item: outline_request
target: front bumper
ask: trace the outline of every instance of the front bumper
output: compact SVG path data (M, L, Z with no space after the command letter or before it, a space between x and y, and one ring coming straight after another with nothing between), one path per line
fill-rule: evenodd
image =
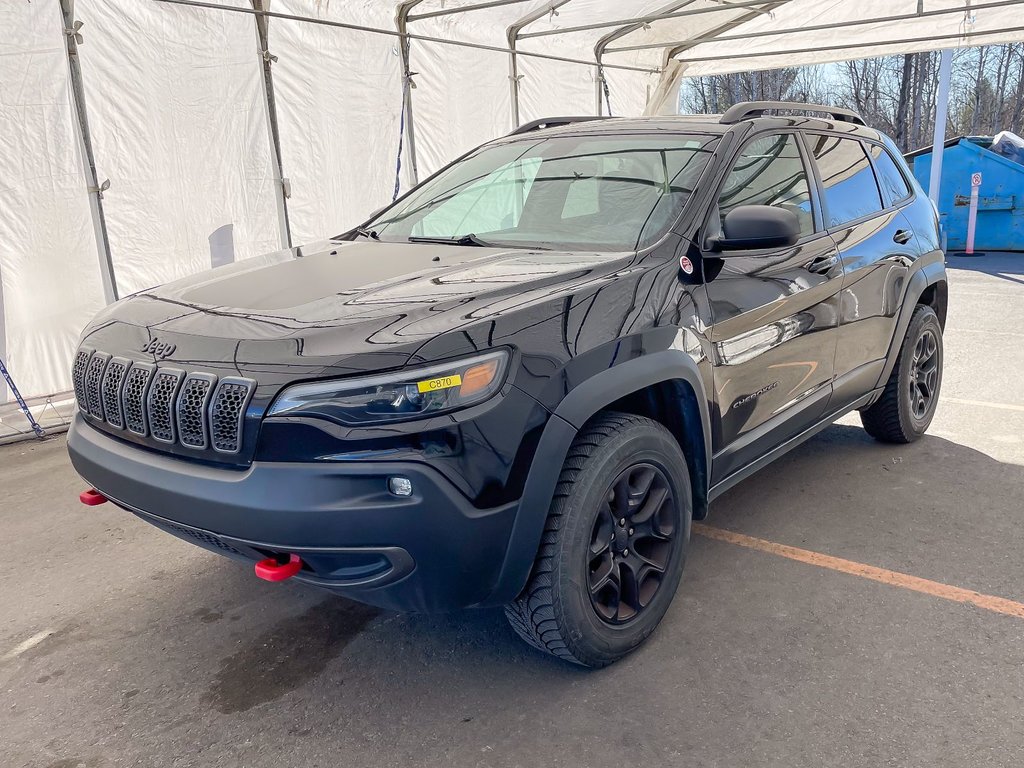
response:
M168 532L218 553L249 562L284 553L300 554L305 564L295 579L317 585L359 601L395 610L443 611L487 603L489 595L509 589L498 584L519 503L480 510L430 465L410 462L255 462L244 470L215 467L145 450L104 434L76 415L68 436L69 453L77 472L108 499ZM388 491L387 478L398 475L411 479L414 491L409 498L396 497Z

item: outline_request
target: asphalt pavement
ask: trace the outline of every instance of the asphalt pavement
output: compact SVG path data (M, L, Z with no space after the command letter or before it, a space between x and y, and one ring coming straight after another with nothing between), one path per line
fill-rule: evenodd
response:
M585 671L537 653L515 638L498 609L428 617L376 611L300 585L264 583L242 566L169 536L110 505L83 507L76 498L83 485L70 466L62 438L0 447L0 541L6 556L0 568L0 767L53 768L128 766L416 767L797 766L1024 766L1024 617L991 606L1024 599L1024 255L950 258L950 304L942 401L930 435L911 446L884 446L869 440L855 416L844 420L718 499L706 524L762 542L753 547L695 535L681 590L661 628L641 651L605 671ZM838 559L922 580L881 581L834 567ZM975 603L952 599L945 586L979 593Z

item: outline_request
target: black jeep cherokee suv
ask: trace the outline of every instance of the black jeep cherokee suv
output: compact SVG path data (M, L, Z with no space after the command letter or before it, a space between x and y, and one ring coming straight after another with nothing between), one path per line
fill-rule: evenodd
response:
M560 118L529 124L458 159L355 230L327 241L251 259L134 295L107 308L85 331L72 368L79 406L68 440L72 463L94 489L82 494L85 503L111 501L176 536L250 564L266 580L295 579L386 608L425 611L503 604L514 630L536 647L585 666L607 665L639 646L662 619L680 582L692 520L706 517L710 500L841 416L858 409L867 432L883 441L909 442L921 436L933 417L939 392L947 287L936 214L891 143L854 114L828 107L759 102L736 105L724 115L633 119Z

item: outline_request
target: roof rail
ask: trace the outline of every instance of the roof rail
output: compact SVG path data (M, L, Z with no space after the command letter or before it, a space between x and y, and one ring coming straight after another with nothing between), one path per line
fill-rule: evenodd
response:
M729 108L720 119L720 124L733 124L743 120L761 116L768 110L781 110L797 112L818 112L830 115L834 120L861 125L866 125L865 121L858 113L844 108L822 105L780 101L753 101L738 103Z
M553 117L543 118L524 123L510 133L509 135L517 135L526 133L545 128L562 126L580 122L584 122L604 119L608 118L597 116L563 116L561 117Z

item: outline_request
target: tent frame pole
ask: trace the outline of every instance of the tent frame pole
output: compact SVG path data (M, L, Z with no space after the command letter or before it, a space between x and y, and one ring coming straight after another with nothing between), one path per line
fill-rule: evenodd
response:
M473 11L505 6L527 2L531 2L533 0L490 0L490 1L461 6L447 9L443 9L417 14L412 14L407 18L410 22L428 18L432 18L450 15L461 14Z
M412 91L414 87L413 74L410 67L411 57L411 39L408 32L408 27L410 12L415 6L420 4L424 0L403 0L397 8L395 21L397 30L400 36L400 43L399 47L401 59L403 87L404 118L411 185L415 186L419 180L415 135L415 129Z
M603 55L608 48L611 43L620 38L646 26L649 22L646 17L626 21L623 25L600 38L595 45L594 50L595 61L597 65L596 80L596 112L597 116L603 116L604 91L606 86L606 78L603 61ZM673 18L675 14L692 5L697 0L673 0L651 16L658 18ZM697 12L706 12L708 9L696 9ZM611 116L611 107L609 102L608 106L609 116ZM690 10L691 15L695 12Z
M76 128L83 161L83 167L88 187L90 207L98 250L100 274L106 303L111 304L119 298L102 201L106 181L102 187L98 182L95 159L87 115L85 93L78 53L78 42L74 14L74 0L60 0L64 29Z
M770 4L773 0L737 0L739 1L712 7L704 7L696 9L675 11L661 11L648 15L569 27L524 33L519 39L527 39L601 29L616 28L631 26L639 27L655 21L672 19L760 6ZM659 47L665 44L659 44L650 47ZM691 4L687 1L683 6Z
M953 49L943 49L940 54L938 85L936 97L935 120L932 149L930 177L928 196L938 206L941 181L941 174L942 164L951 80Z
M508 45L509 61L510 95L512 118L512 129L517 129L521 122L519 97L521 76L518 69L518 57L520 53L517 48L520 33L524 28L570 2L572 0L553 0L548 4L522 17L507 28L506 37ZM522 55L532 55L523 52Z
M277 205L278 209L280 245L282 249L291 248L293 243L288 212L287 200L290 196L290 187L288 179L283 175L283 165L280 136L272 71L272 64L277 58L270 55L269 44L269 18L261 15L255 15L260 56L262 61L264 102L269 129ZM256 10L269 10L270 0L250 0Z
M877 24L933 17L964 12L964 7L938 9L902 14L882 18L876 17L852 20L843 22L826 23L789 28L761 30L754 32L720 35L703 34L687 41L674 41L611 47L607 49L609 53L617 53L683 45L691 46L701 43L717 43L820 31L830 31L866 25ZM1015 5L1019 5L1019 0L994 0L990 2L984 2L970 6L972 11Z
M509 48L454 39L410 33L402 33L398 31L344 22L333 21L298 15L256 10L250 8L230 6L199 0L150 0L155 2L247 14L258 14L274 18L278 18L323 26L395 37L406 37L411 40L500 53L511 53ZM517 50L518 56L590 66L595 62L587 60L532 51ZM604 64L606 68L619 70L658 74L658 70L649 67L614 64ZM543 9L546 13L570 0L556 0ZM782 3L787 0L775 0Z
M854 49L879 46L887 48L944 41L948 46L954 40L959 47L971 47L981 45L999 44L995 42L972 42L972 38L1002 36L1003 41L1015 39L1004 36L1024 32L1024 26L1017 25L997 30L985 30L966 33L961 31L937 35L929 35L924 37L906 38L886 40L881 44L875 41L848 44L842 49L803 48L787 50L786 54L804 54L820 52L831 54L838 51L846 53ZM735 55L724 55L688 57L682 61L689 63L721 61L735 59ZM752 59L777 55L777 51L745 53L742 59ZM829 57L821 59L820 63L850 60L850 55L841 58ZM913 49L909 52L934 50L942 46ZM724 74L727 70L716 70L713 74ZM699 43L695 42L682 48L688 48ZM851 24L845 24L835 27L840 28ZM893 55L890 53L877 56Z

